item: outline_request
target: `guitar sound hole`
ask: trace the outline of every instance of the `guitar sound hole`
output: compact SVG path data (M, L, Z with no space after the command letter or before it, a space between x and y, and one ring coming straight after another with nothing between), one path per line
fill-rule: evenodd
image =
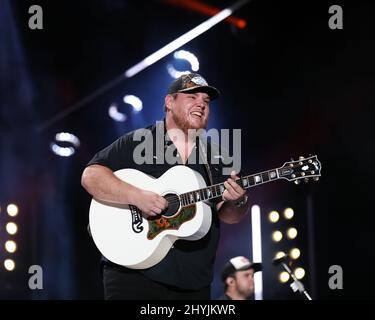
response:
M168 202L168 207L163 211L162 211L161 215L168 217L172 216L177 213L180 207L180 203L179 198L176 194L167 194L163 196Z

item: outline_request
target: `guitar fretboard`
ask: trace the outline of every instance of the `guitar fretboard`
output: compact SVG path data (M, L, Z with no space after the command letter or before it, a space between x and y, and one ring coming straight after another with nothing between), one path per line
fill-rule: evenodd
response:
M220 183L208 187L188 192L180 195L180 201L182 206L186 206L200 201L204 201L216 198L222 196L225 190L224 183ZM273 170L266 171L256 174L252 175L244 176L236 180L236 183L245 189L249 188L272 181L279 179L278 169L271 169Z

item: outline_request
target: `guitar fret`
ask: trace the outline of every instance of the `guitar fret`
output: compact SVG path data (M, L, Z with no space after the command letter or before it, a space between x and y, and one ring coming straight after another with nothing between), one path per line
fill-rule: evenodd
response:
M203 189L201 189L199 190L200 196L200 198L203 200L205 200L204 196Z
M236 180L236 182L239 186L243 188L243 179L240 179Z
M269 177L268 172L264 172L266 173L262 173L261 175L263 182L266 182L270 180Z
M245 189L249 184L248 178L242 178L242 185Z
M220 195L222 195L224 193L225 189L224 185L222 184L221 183L219 187L220 189Z
M269 174L270 180L278 179L277 178L277 174L275 170L271 170L270 172L269 170Z
M255 184L258 184L262 182L261 177L261 175L257 175L253 176L253 177Z
M220 194L220 185L218 185L215 187L216 191L216 196L219 196Z
M249 183L250 186L254 186L256 184L255 180L253 176L249 176L251 177L248 177Z

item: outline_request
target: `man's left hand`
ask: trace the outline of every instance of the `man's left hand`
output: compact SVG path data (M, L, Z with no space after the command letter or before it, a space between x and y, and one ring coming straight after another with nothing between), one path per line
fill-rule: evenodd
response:
M238 201L243 199L247 191L234 181L240 178L236 175L235 171L231 171L231 177L227 179L228 180L224 182L224 185L226 189L222 195L222 199L225 201L229 201L238 202Z

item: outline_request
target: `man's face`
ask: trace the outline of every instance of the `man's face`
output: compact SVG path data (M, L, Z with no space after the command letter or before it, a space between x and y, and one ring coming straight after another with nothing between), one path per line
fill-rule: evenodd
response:
M199 93L177 93L175 98L170 100L171 101L170 108L173 120L181 130L185 132L189 129L205 129L207 128L209 112L209 105L210 99L207 93L197 92Z
M250 298L253 295L254 291L254 272L253 268L248 270L242 271L237 271L234 276L235 284L236 284L236 288L239 294L246 298Z

